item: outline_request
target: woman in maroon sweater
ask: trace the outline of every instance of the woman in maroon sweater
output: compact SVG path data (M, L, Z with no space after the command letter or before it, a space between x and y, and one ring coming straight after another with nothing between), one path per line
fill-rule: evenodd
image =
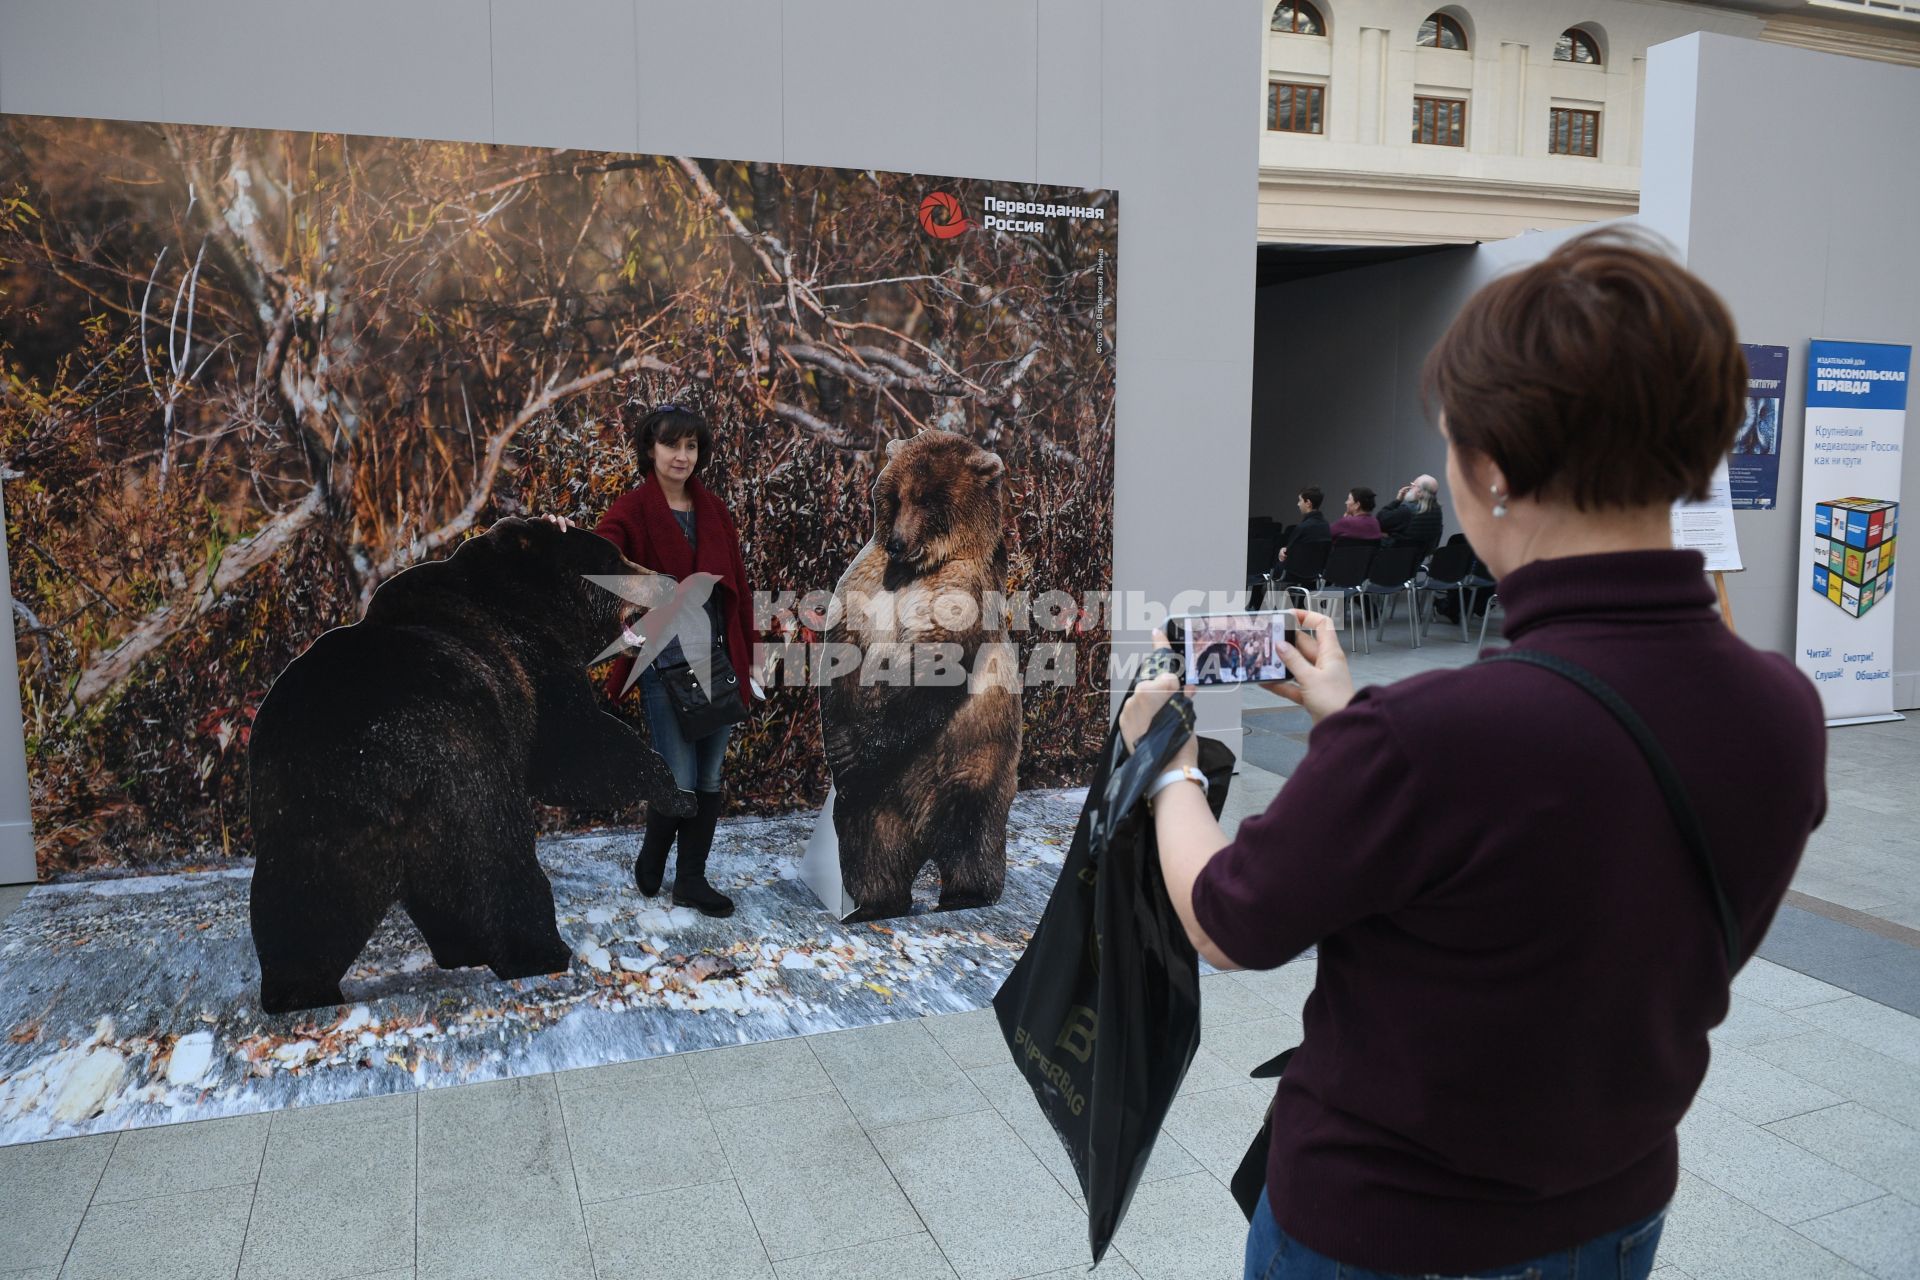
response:
M633 428L632 445L643 481L615 501L595 528L633 562L683 582L697 572L718 578L705 605L715 645L721 646L743 686L749 672L752 605L736 529L723 503L695 477L712 453L711 432L700 415L672 403L651 409ZM721 773L730 727L691 741L684 736L663 683L650 665L639 682L652 741L683 791L697 792L694 817L678 818L649 811L646 832L635 870L637 887L649 897L660 892L669 853L677 836L679 849L672 889L673 905L690 906L710 916L731 916L735 904L709 884L704 871L723 802ZM618 659L608 681L607 690L616 700L626 692L634 658ZM676 661L681 640L674 639L660 660Z
M1352 541L1381 541L1384 535L1382 528L1373 512L1376 504L1376 495L1371 488L1361 486L1350 490L1345 502L1343 515L1332 524L1329 532L1333 542Z
M1198 787L1171 782L1151 802L1169 891L1197 947L1219 967L1273 967L1318 944L1317 984L1303 1011L1305 1038L1277 1087L1265 1194L1249 1231L1245 1276L1263 1279L1375 1275L1645 1277L1677 1182L1677 1127L1708 1067L1708 1031L1727 1015L1731 973L1713 900L1640 749L1596 698L1554 673L1516 662L1483 662L1355 692L1327 618L1302 614L1309 636L1283 654L1298 683L1274 686L1314 714L1308 755L1267 810L1226 839ZM1619 232L1588 233L1472 298L1428 360L1428 389L1441 411L1452 503L1466 534L1497 576L1511 644L1579 664L1621 693L1672 759L1704 829L1747 957L1766 932L1825 804L1823 715L1814 689L1785 658L1748 647L1718 620L1699 554L1670 549L1670 503L1703 493L1742 416L1746 371L1727 309L1697 278ZM1133 741L1174 684L1165 676L1130 699L1121 729Z

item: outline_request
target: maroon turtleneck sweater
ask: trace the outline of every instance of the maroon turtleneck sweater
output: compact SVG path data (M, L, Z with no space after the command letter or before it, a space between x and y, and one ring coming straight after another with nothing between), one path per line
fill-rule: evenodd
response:
M1710 898L1638 748L1598 702L1554 673L1514 663L1484 663L1365 690L1314 729L1306 758L1265 813L1244 823L1195 884L1194 909L1204 931L1240 966L1274 967L1318 943L1318 982L1304 1009L1305 1039L1277 1089L1268 1185L1274 1216L1288 1234L1342 1263L1391 1272L1468 1272L1495 1268L1563 1249L1651 1215L1673 1196L1677 1175L1676 1127L1708 1067L1708 1031L1727 1015L1729 976ZM1652 551L1538 561L1509 574L1498 587L1513 645L1558 654L1591 670L1630 701L1676 763L1705 829L1750 954L1764 935L1825 804L1823 715L1813 686L1784 658L1752 649L1719 623L1698 553Z

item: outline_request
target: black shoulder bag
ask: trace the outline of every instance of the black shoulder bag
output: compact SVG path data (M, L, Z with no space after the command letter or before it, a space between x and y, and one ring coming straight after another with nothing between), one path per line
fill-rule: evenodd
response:
M710 655L709 687L702 686L683 652L677 662L655 661L654 669L664 687L683 736L689 741L699 740L746 718L748 711L738 677L729 659L723 643L715 642Z
M1740 967L1742 953L1741 930L1720 878L1703 829L1675 767L1646 724L1617 691L1577 664L1537 650L1508 649L1482 660L1520 662L1548 670L1578 685L1602 704L1629 733L1647 760L1682 838L1697 863L1711 896L1722 937L1729 977ZM1230 1182L1231 1193L1251 1222L1265 1184L1271 1133L1272 1106L1270 1102L1267 1115ZM1295 1050L1291 1048L1251 1071L1252 1078L1279 1077Z

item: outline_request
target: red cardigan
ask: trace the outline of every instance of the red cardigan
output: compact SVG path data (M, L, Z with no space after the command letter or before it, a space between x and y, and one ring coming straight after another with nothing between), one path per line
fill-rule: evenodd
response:
M726 652L736 672L744 680L751 670L752 603L736 529L722 502L694 478L686 486L694 504L696 550L689 545L658 484L649 479L615 500L594 531L614 544L626 558L643 567L681 580L698 571L717 576L718 611L725 622ZM618 699L634 664L631 654L617 659L606 686L609 696Z

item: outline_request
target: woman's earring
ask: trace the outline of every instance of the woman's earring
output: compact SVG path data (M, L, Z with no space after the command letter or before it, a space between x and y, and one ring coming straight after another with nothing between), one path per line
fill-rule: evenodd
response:
M1491 511L1491 515L1496 518L1505 517L1508 513L1505 495L1501 493L1497 486L1491 486L1490 491L1494 501Z

